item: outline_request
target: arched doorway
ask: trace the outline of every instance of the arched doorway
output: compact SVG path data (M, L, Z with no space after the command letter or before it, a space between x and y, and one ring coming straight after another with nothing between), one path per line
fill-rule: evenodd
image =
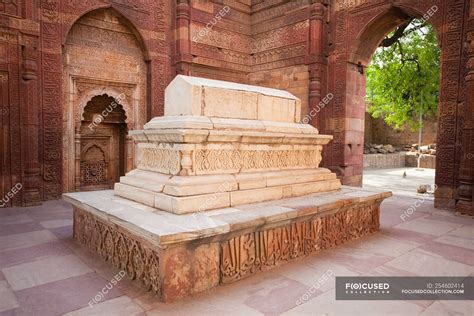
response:
M82 191L114 188L113 184L119 181L119 177L125 174L125 139L127 131L125 111L119 101L105 94L93 97L87 104L84 110L83 118L81 122L80 153L77 157L77 166L79 171L76 177L79 182L79 189Z
M367 67L362 69L365 77L366 91L365 137L364 154L364 187L383 187L390 190L397 195L416 197L421 186L431 193L435 191L435 160L437 136L437 109L439 104L440 52L439 41L432 26L427 19L410 18L407 22L395 28L379 43L371 56L371 60ZM437 10L437 6L429 12L433 15Z
M451 63L450 60L458 60L462 50L458 43L462 42L460 38L462 24L457 13L462 12L462 7L452 16L445 13L449 9L445 3L440 1L423 1L411 3L397 1L378 6L354 6L347 10L336 12L334 47L330 57L328 91L334 94L334 100L321 117L322 132L334 134L334 141L326 151L325 164L338 172L344 184L360 186L362 184L365 104L365 77L364 72L374 51L386 35L391 31L412 18L428 17L428 23L434 27L441 47L441 62L440 93L438 111L438 127L436 169L436 186L435 203L437 207L453 207L455 201L456 183L458 176L457 166L459 162L461 145L456 135L460 132L459 115L462 110L462 98L459 77L460 63ZM435 5L438 9L438 13L431 16L428 13ZM450 22L443 22L446 16ZM448 29L450 34L445 35ZM336 78L345 78L337 81Z
M113 183L117 181L118 177L134 167L134 154L131 137L126 136L126 131L141 129L146 122L147 104L147 78L148 68L145 62L146 54L142 40L137 31L127 19L113 8L91 11L82 17L71 27L63 49L63 111L64 115L63 156L63 192L111 188ZM104 110L107 116L91 130L88 126L101 116Z
M359 34L356 40L352 46L352 50L349 57L348 70L349 75L352 80L348 81L346 89L348 97L353 101L355 106L364 108L364 112L360 111L365 116L366 102L366 70L370 63L372 57L378 47L384 40L389 41L396 38L397 31L401 31L403 35L403 30L414 18L420 18L426 24L433 24L430 20L439 9L435 4L427 9L425 13L419 12L410 8L395 6L389 8L372 19ZM384 172L377 172L370 177L377 179L379 185L392 190L398 194L416 195L416 187L419 185L434 185L434 179L432 171L421 172L411 171L408 179L403 178L407 173L402 173L406 170L393 170ZM363 133L366 127L365 123L361 125ZM391 38L387 38L388 34L394 31ZM394 181L397 176L401 176L399 181ZM361 118L365 121L365 117Z

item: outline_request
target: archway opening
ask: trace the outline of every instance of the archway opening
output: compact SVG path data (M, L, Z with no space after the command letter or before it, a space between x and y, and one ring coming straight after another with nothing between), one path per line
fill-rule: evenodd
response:
M127 133L126 116L123 108L119 101L105 94L93 97L86 105L81 123L80 154L77 158L78 172L76 176L80 184L80 190L88 191L86 190L108 189L113 188L113 184L119 181L119 178L125 174L125 138Z
M360 125L364 137L363 158L363 186L368 187L382 187L402 195L416 196L420 193L435 193L435 181L437 122L440 82L440 50L434 28L430 24L429 17L437 11L433 7L421 20L419 14L393 7L388 11L371 21L361 33L351 54L348 87L348 94L359 109L360 121L365 123Z

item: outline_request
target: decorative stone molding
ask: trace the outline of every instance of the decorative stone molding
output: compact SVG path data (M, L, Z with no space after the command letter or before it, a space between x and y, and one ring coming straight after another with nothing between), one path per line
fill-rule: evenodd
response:
M81 244L90 250L100 255L105 261L109 261L118 269L124 270L131 279L139 281L145 288L159 295L161 294L161 283L159 271L159 254L153 246L133 236L124 230L114 227L95 216L82 210L75 208L74 215L74 238Z
M171 149L157 148L142 148L140 158L138 165L139 169L154 171L163 173L168 174L179 174L181 169L180 152L176 150Z
M373 0L337 0L336 3L336 10L338 11L342 10L346 10L362 5L366 4L372 1Z
M241 172L246 171L280 170L302 168L318 168L321 160L321 154L322 148L309 150L269 150L265 151L259 150L197 150L195 154L195 165L196 173L203 174L210 172L218 171L222 172L240 170Z
M135 118L134 103L134 97L136 94L137 84L126 84L119 82L106 82L99 80L93 80L76 76L72 76L71 88L75 90L71 92L76 95L73 107L75 122L80 125L80 123L84 118L84 110L87 104L93 97L103 95L105 94L111 97L118 98L122 95L126 97L119 101L126 113L126 122L129 129L134 129L136 125L143 125L145 116L145 108L139 109L140 116ZM140 120L140 123L135 121Z
M174 149L175 148L153 148L147 147L140 149L140 159L138 163L138 169L153 171L167 174L176 175L181 174L183 169L188 169L187 175L200 175L220 173L224 174L233 173L255 171L265 171L312 168L318 168L321 161L322 145L315 148L300 150L296 149L286 150L279 150L278 148L267 150L214 149L198 149L194 151ZM186 166L182 163L182 157L188 157L185 162Z
M298 222L283 226L266 230L253 232L235 237L221 244L221 283L231 283L254 274L309 255L323 249L327 249L361 237L379 230L379 203L375 203L346 208L334 214L305 221Z
M226 209L190 216L174 215L133 203L106 192L83 192L65 194L65 199L74 204L74 239L88 249L97 254L117 268L126 272L129 278L138 282L146 289L156 294L158 299L169 302L207 290L220 285L235 282L255 274L319 252L378 231L380 206L384 198L390 196L389 192L377 193L351 188L344 188L341 193L329 193L269 203L248 205L229 213Z

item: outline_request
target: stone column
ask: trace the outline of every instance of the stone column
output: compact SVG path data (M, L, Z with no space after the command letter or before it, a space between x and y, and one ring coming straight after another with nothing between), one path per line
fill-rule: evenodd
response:
M309 116L308 118L309 122L303 122L305 123L309 123L316 126L319 109L318 105L321 100L323 91L322 86L322 69L328 65L324 56L324 28L325 8L321 1L313 0L310 9L310 33L308 57L309 71Z
M471 0L470 16L468 22L468 27L466 47L467 49L467 60L465 82L465 89L466 93L463 111L463 117L464 121L462 133L462 143L463 153L461 159L461 165L459 175L459 185L457 189L456 207L456 211L466 214L474 215L473 195L474 189L474 0Z
M21 105L22 121L23 182L23 205L37 205L41 203L40 186L38 144L39 138L39 116L38 105L39 101L38 66L38 48L37 38L27 35L22 35L21 39L22 59L21 71L20 98Z
M75 147L74 154L74 191L80 191L81 181L81 137L80 126L80 122L79 125L76 125L75 128L74 149Z
M176 45L176 70L178 74L189 75L189 65L192 61L192 57L190 51L191 47L190 34L190 9L189 0L178 0L176 8L176 30L177 34Z

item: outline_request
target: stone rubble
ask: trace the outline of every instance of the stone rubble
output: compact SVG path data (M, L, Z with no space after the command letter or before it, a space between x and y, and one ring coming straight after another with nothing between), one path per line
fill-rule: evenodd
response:
M374 144L370 143L364 145L364 154L386 154L400 152L407 152L408 155L412 154L418 156L419 145L415 144L407 145L403 147L395 147L390 144L385 145L383 144ZM426 155L436 155L436 144L428 144L430 145L421 146L421 154Z

